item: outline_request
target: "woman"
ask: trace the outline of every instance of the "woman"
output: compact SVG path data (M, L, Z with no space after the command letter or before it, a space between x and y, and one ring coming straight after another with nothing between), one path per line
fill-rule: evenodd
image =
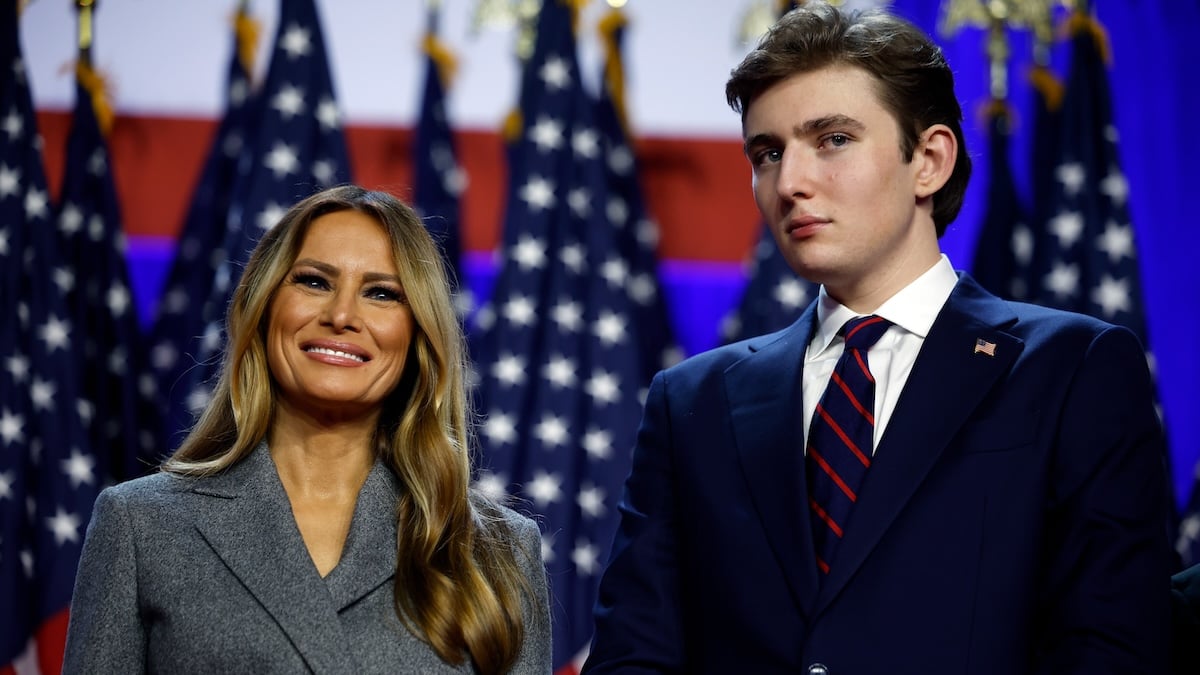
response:
M162 473L108 488L98 498L82 556L72 605L64 673L309 672L325 673L550 672L550 641L547 592L536 524L470 491L464 346L438 252L414 211L389 195L345 185L313 195L294 206L257 244L229 306L227 355L212 401L182 445L164 464Z

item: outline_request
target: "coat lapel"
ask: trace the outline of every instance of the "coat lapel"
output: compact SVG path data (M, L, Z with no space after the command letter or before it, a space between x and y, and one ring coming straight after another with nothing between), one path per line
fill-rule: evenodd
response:
M341 611L389 581L395 574L397 555L397 531L396 508L400 490L398 481L382 461L377 461L359 493L349 534L339 563L324 579L337 611Z
M867 475L854 510L853 519L839 546L833 568L822 584L816 612L823 610L850 580L907 503L957 433L995 382L1006 372L1023 349L1024 342L1002 330L1017 320L1007 304L988 294L969 277L963 276L930 330L880 442L872 468ZM992 355L975 350L979 339L992 344Z
M804 614L809 615L819 587L807 507L807 493L803 467L801 369L814 322L815 306L811 306L791 327L774 336L754 353L730 367L725 374L725 384L736 446L747 488L795 599Z
M222 474L202 480L193 490L199 497L194 524L215 553L280 626L313 672L353 673L349 644L330 594L305 548L288 500L266 446L262 444L247 457Z

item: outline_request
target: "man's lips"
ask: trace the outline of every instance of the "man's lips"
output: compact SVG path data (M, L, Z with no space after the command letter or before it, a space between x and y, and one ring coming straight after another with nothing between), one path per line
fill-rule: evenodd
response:
M785 226L785 233L792 238L804 238L812 235L824 227L829 224L830 220L814 216L802 216L788 221Z

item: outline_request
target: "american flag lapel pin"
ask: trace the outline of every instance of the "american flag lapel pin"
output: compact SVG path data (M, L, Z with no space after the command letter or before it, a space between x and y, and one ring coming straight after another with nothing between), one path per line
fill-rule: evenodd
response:
M989 356L994 357L995 353L996 343L990 342L981 338L977 338L974 349L974 353L978 354L982 353Z

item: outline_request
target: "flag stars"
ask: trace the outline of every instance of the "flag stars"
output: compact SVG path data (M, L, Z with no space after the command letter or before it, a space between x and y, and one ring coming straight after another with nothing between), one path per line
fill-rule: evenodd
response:
M1068 298L1077 294L1080 274L1076 265L1059 262L1055 264L1051 271L1044 279L1045 288L1061 299Z
M81 209L75 203L68 203L63 206L59 216L59 228L61 232L69 237L73 236L81 230L84 219Z
M312 175L321 186L330 186L334 183L336 172L336 164L331 160L323 159L313 162L311 169Z
M52 271L51 276L52 282L58 290L60 294L65 295L71 292L75 286L75 276L73 271L67 267L57 267Z
M616 377L611 374L604 371L596 371L587 383L585 387L586 391L595 401L608 404L615 403L619 398L619 383Z
M13 412L6 408L0 413L0 438L7 447L15 443L24 441L24 417Z
M560 261L567 269L576 274L581 274L584 270L586 259L583 249L580 245L574 243L562 246L560 253Z
M609 286L615 288L623 286L626 282L629 271L627 265L622 259L613 257L607 260L602 264L600 271L600 275L605 279Z
M491 372L492 376L502 383L508 386L518 386L524 383L526 378L526 364L523 358L512 354L505 354L498 359L492 367Z
M273 171L277 179L282 179L289 174L296 172L300 166L296 151L290 146L281 142L277 142L264 160L264 166Z
M128 310L131 304L131 298L130 293L126 287L119 282L114 282L106 294L106 304L111 313L115 316L124 316Z
M273 228L282 218L285 212L285 208L274 202L268 202L256 219L256 224L258 228L264 232ZM226 277L226 283L228 283L228 277Z
M57 388L53 382L35 377L30 388L30 397L35 410L50 412L54 410L54 403L53 398L57 390Z
M626 145L622 144L613 147L608 154L608 164L610 169L615 173L623 176L628 174L634 169L634 156Z
M1084 227L1084 219L1081 213L1074 211L1064 211L1053 217L1048 224L1050 231L1058 238L1060 246L1066 249L1074 245L1082 235Z
M527 298L522 296L517 296L508 301L503 307L502 312L503 316L511 323L520 326L532 326L535 320L535 304Z
M552 56L546 60L539 73L539 75L548 88L554 90L561 90L567 87L571 82L571 72L570 67L565 60L560 57Z
M23 129L23 121L22 117L15 108L8 113L0 123L0 127L9 138L14 141L19 138Z
M0 500L13 500L13 486L15 483L15 479L14 474L10 471L3 472L0 472Z
M585 515L591 518L599 518L603 516L606 510L605 503L605 494L604 490L594 485L589 484L585 484L580 490L577 496L577 504Z
M319 123L323 131L331 131L336 129L340 126L341 116L339 110L335 101L329 97L322 97L317 106L315 112L315 116Z
M540 239L524 234L512 250L511 258L526 272L544 267L546 262L546 246Z
M563 446L568 438L569 428L565 419L548 413L533 429L533 434L547 449Z
M1082 188L1086 179L1086 173L1083 165L1076 162L1070 162L1060 165L1055 172L1057 178L1062 185L1065 192L1068 196L1074 196L1078 194Z
M808 303L808 292L806 286L797 279L793 277L788 277L780 280L774 291L773 296L776 301L784 307L793 310L798 309Z
M289 58L294 59L308 55L312 47L310 31L298 25L292 24L286 31L282 37L280 42L280 46L287 54Z
M508 497L507 486L507 482L503 475L490 472L482 472L479 478L474 485L475 489L491 499L498 501L502 501Z
M303 90L297 87L284 84L272 100L272 107L279 112L285 121L290 120L304 111L304 97Z
M1132 227L1127 225L1121 225L1115 222L1109 221L1106 226L1104 231L1098 239L1097 244L1098 249L1106 253L1113 264L1126 257L1134 257L1134 243Z
M29 375L30 369L30 363L29 358L20 354L9 356L6 360L6 367L14 382L20 383L25 381Z
M574 548L571 555L572 561L575 566L578 573L583 576L591 576L595 574L599 571L599 549L591 543L581 539Z
M1091 300L1100 307L1105 317L1111 319L1121 312L1127 312L1131 310L1131 300L1128 279L1117 279L1109 275L1105 275L1097 286L1092 290Z
M1109 197L1113 204L1118 207L1124 207L1128 197L1129 187L1125 177L1118 167L1111 167L1108 173L1100 183L1100 191Z
M527 203L530 209L536 212L550 208L555 204L554 183L538 176L533 176L520 190L520 198Z
M513 419L508 415L501 413L490 413L484 423L482 431L483 435L488 438L490 442L496 445L505 445L513 443L516 439L517 433Z
M613 441L612 433L603 429L592 428L587 431L582 440L582 446L589 457L594 460L606 460L612 455Z
M535 471L533 480L527 484L524 491L540 508L544 508L562 499L561 479L555 475L542 470Z
M591 210L591 193L587 188L579 187L571 190L568 194L567 202L572 211L578 218L583 219L587 218L590 214Z
M542 116L537 121L529 130L529 138L537 147L540 152L547 153L561 148L563 137L563 129L562 124L550 118Z
M79 540L79 529L81 522L78 516L59 507L55 515L47 519L47 525L53 534L57 544L61 546L69 542L76 544Z
M1018 263L1024 266L1028 265L1032 262L1034 246L1034 239L1033 234L1029 227L1022 223L1017 223L1013 230L1011 244L1014 256Z
M47 320L38 330L38 335L45 345L46 351L52 354L55 350L60 349L66 350L70 334L70 323L55 316L50 316Z
M10 168L6 165L0 165L0 199L18 194L21 178L21 172L17 169Z
M577 382L575 362L561 355L556 355L544 366L543 375L548 382L556 388L560 389L574 387Z
M551 311L551 317L560 330L566 332L577 332L582 327L583 323L582 307L579 303L568 301L563 301L554 306Z
M610 311L607 311L602 313L593 326L594 335L601 340L605 345L610 347L624 341L626 337L626 321L619 315Z
M37 218L45 218L48 214L48 203L46 191L30 188L26 194L25 203L25 209L27 218L31 220Z
M598 156L600 149L599 137L595 130L590 128L582 128L575 131L572 137L572 148L576 156L586 159L592 159Z
M93 458L82 453L78 449L73 449L69 457L62 461L61 465L64 472L68 477L72 485L76 489L85 484L94 484L94 476L95 462Z

